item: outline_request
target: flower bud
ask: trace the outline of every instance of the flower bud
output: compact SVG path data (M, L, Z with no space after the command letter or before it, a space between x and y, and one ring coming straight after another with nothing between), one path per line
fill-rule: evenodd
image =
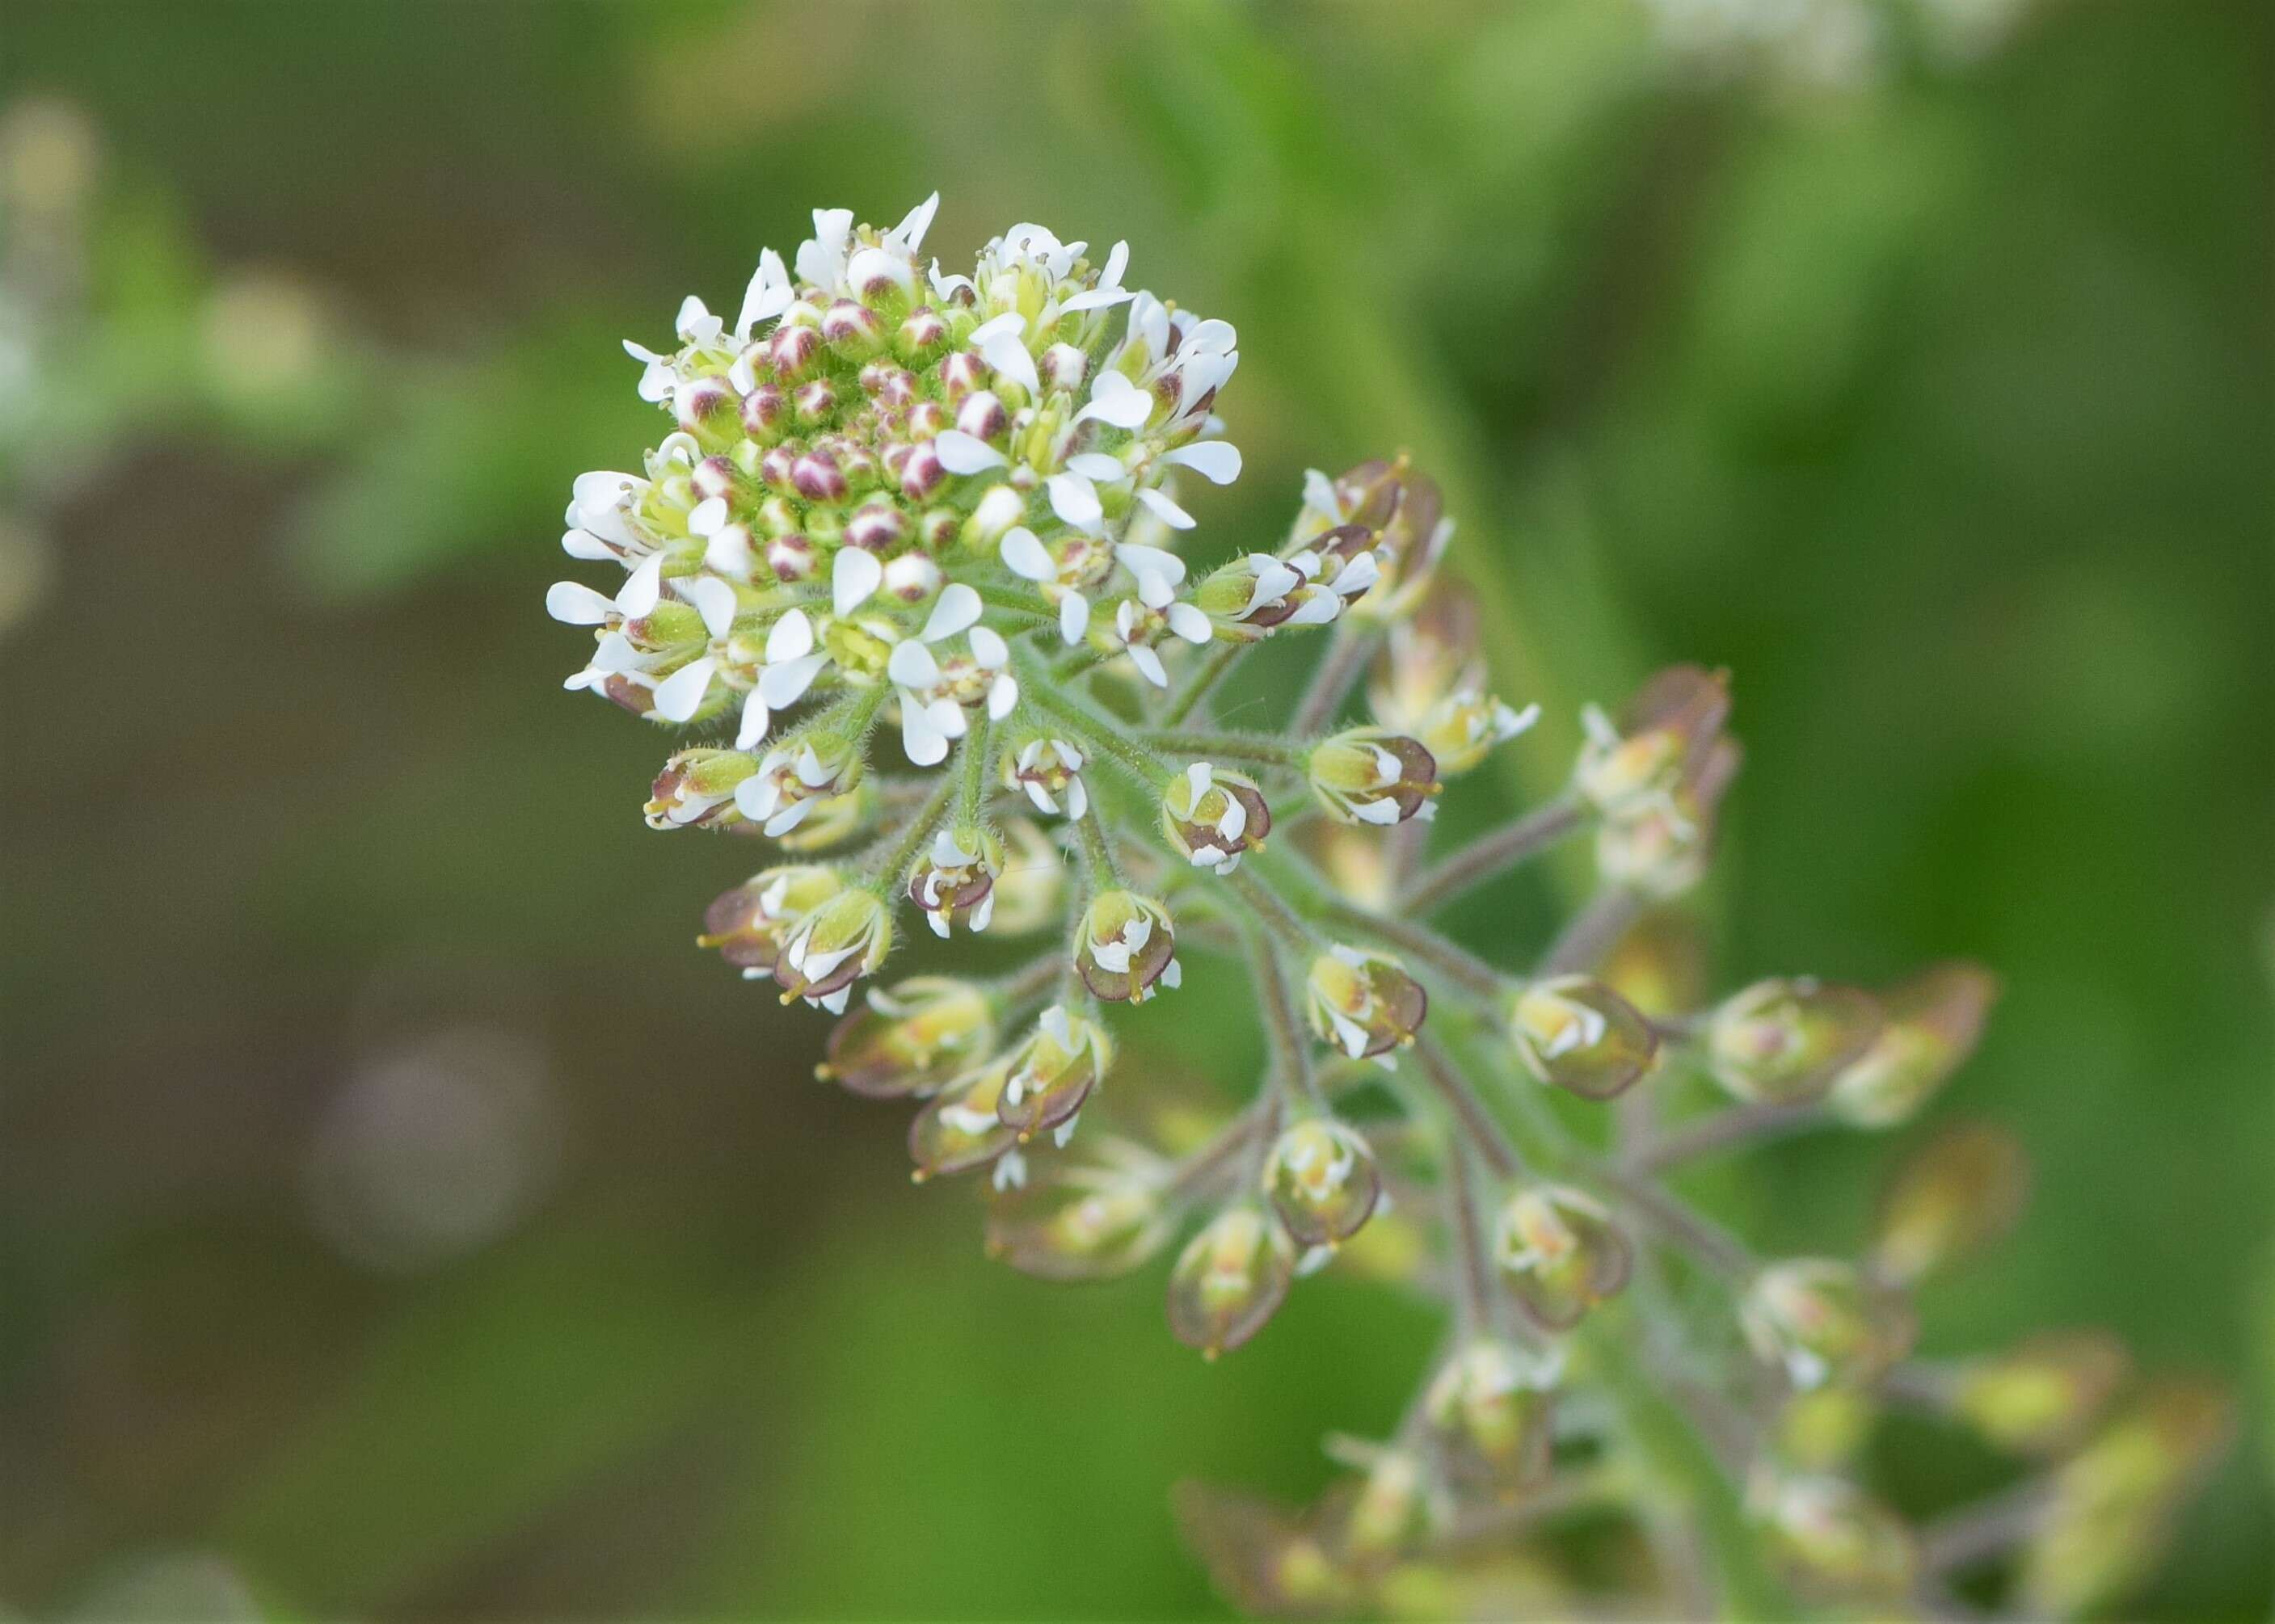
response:
M989 1203L986 1228L987 1250L1024 1273L1051 1280L1103 1279L1128 1273L1154 1256L1171 1233L1170 1214L1161 1197L1161 1164L1133 1145L1108 1139L1100 1148L1097 1159L1055 1164L1048 1175L997 1193Z
M1893 1512L1848 1481L1833 1477L1810 1476L1764 1479L1749 1495L1749 1508L1775 1565L1803 1591L1819 1598L1900 1599L1910 1591L1918 1557L1910 1530Z
M1004 787L1023 791L1038 811L1053 816L1062 812L1069 820L1080 820L1089 805L1086 787L1078 774L1085 759L1082 751L1067 741L1038 736L1006 752L1001 767Z
M1525 732L1538 721L1540 712L1537 703L1519 712L1473 684L1448 694L1423 714L1414 735L1432 755L1440 779L1461 775L1481 765L1493 747Z
M649 827L665 830L699 826L721 828L741 820L736 805L738 787L760 767L752 757L743 752L700 747L672 755L655 780L643 812Z
M1294 595L1299 607L1288 623L1311 623L1314 615L1320 623L1334 619L1345 608L1367 595L1379 578L1374 548L1378 538L1373 531L1363 525L1349 525L1331 529L1306 546L1284 554L1282 560L1304 577L1308 587Z
M850 792L861 782L865 762L851 741L820 732L801 739L786 739L759 759L754 768L732 790L737 808L768 835L777 837L798 827L822 804Z
M800 998L835 1013L843 1013L852 981L875 971L890 949L894 933L890 909L883 898L866 889L847 889L818 907L794 927L785 940L776 971L783 986L782 1002Z
M875 822L881 804L873 784L865 780L846 793L819 801L795 827L776 837L776 842L784 852L804 853L827 850L844 845L868 829ZM752 827L746 822L739 827L745 833Z
M1434 1482L1428 1462L1419 1450L1362 1444L1351 1439L1330 1438L1327 1452L1342 1463L1358 1469L1364 1475L1343 1521L1342 1546L1348 1555L1360 1563L1372 1563L1423 1545L1451 1513L1441 1487Z
M1448 1471L1457 1479L1472 1483L1508 1499L1539 1487L1548 1477L1553 1439L1553 1390L1559 1371L1553 1357L1531 1355L1503 1341L1483 1339L1470 1341L1442 1367L1424 1395L1424 1411L1446 1447Z
M1546 1329L1562 1331L1576 1326L1589 1309L1621 1290L1632 1267L1633 1248L1601 1204L1575 1189L1544 1185L1527 1188L1509 1197L1499 1214L1494 1235L1495 1256L1521 1305Z
M2105 1332L2052 1333L2029 1339L2006 1354L1966 1364L1955 1379L1951 1394L1954 1407L1986 1440L2001 1449L2029 1455L2046 1455L2068 1448L2094 1421L2131 1374L2131 1359L2123 1344Z
M1001 826L1005 854L1003 867L990 895L994 904L988 928L996 935L1021 935L1060 921L1065 900L1066 882L1063 855L1037 823L1023 816L1002 819Z
M2172 1518L2191 1483L2225 1447L2233 1424L2226 1396L2202 1383L2179 1380L2165 1382L2148 1393L2060 1469L2047 1518L2023 1552L2017 1605L2025 1617L2069 1616L2119 1597L2150 1570L2168 1539Z
M1428 751L1416 740L1376 728L1362 727L1345 730L1324 740L1311 751L1306 765L1311 788L1329 814L1347 823L1387 826L1417 817L1433 818L1438 789L1436 766Z
M1394 957L1336 943L1311 962L1307 978L1307 1012L1313 1032L1354 1059L1378 1056L1411 1042L1425 1019L1428 1001L1425 990Z
M1764 979L1731 996L1711 1016L1706 1041L1712 1074L1730 1093L1744 1101L1779 1104L1800 1104L1822 1097L1836 1076L1875 1043L1883 1020L1878 1002L1857 989L1802 978Z
M998 1117L1024 1142L1036 1132L1068 1126L1111 1064L1112 1046L1103 1028L1092 1020L1072 1015L1062 1006L1054 1005L1043 1011L1032 1035L1007 1057L1010 1068L997 1104Z
M1851 1385L1871 1381L1908 1350L1914 1329L1908 1309L1894 1296L1869 1284L1852 1265L1833 1259L1803 1258L1777 1263L1759 1271L1738 1310L1742 1328L1758 1357L1782 1369L1794 1387L1807 1391L1832 1383Z
M1160 826L1170 845L1196 866L1213 868L1220 876L1233 872L1244 852L1261 848L1271 826L1271 813L1262 791L1253 777L1197 762L1169 782L1161 795Z
M1361 465L1330 482L1315 476L1306 481L1306 503L1297 523L1294 539L1304 542L1339 525L1361 525L1374 533L1373 549L1380 581L1361 600L1365 617L1378 623L1396 621L1414 612L1429 589L1437 563L1451 539L1454 525L1443 513L1442 498L1433 480L1413 472L1403 457L1392 463L1377 459Z
M1835 1076L1827 1100L1828 1110L1848 1122L1864 1127L1886 1127L1911 1118L1972 1053L1998 988L1996 978L1976 965L1955 963L1933 966L1880 997L1886 1020L1874 1043Z
M1669 900L1689 891L1702 880L1712 855L1716 816L1720 802L1737 771L1742 753L1735 741L1722 736L1709 746L1697 775L1662 797L1646 798L1602 820L1596 834L1596 857L1602 880L1655 901Z
M982 1057L995 1043L994 1010L986 994L972 983L951 977L918 975L887 988L869 988L862 1005L848 1012L833 1029L827 1042L828 1062L817 1069L817 1076L866 1096L888 1098L932 1092Z
M1659 1046L1657 1031L1633 1006L1605 985L1583 975L1558 976L1529 984L1515 995L1511 1007L1511 1036L1520 1056L1538 1080L1593 1100L1613 1098L1635 1083L1651 1064Z
M1331 1116L1319 1115L1299 1120L1281 1133L1267 1155L1263 1172L1263 1190L1292 1240L1300 1247L1336 1246L1357 1232L1369 1219L1380 1195L1380 1177L1372 1150L1356 1129Z
M911 1124L909 1140L916 1182L932 1176L959 1174L1016 1154L1017 1130L1001 1121L998 1108L1011 1070L1009 1057L1000 1057L953 1080L919 1112ZM1014 1187L1021 1181L1017 1174L1005 1183Z
M910 898L924 913L935 936L949 939L953 925L961 924L977 933L987 930L994 905L994 886L1006 864L1001 840L982 825L956 829L942 827L911 872L906 887Z
M1171 918L1162 904L1122 888L1100 893L1086 910L1077 933L1074 963L1086 986L1098 998L1109 1001L1142 1002L1153 995L1157 984L1173 988L1179 984Z
M791 865L768 868L717 897L705 912L705 933L697 939L699 948L719 949L727 962L743 969L747 978L762 980L774 974L784 940L799 920L843 889L844 882L835 868L812 865Z
M1221 1211L1186 1244L1172 1270L1168 1287L1168 1318L1176 1338L1211 1358L1249 1340L1264 1326L1285 1298L1296 1264L1295 1247L1283 1228L1257 1206L1243 1203Z
M1729 704L1727 673L1710 673L1697 666L1677 666L1655 675L1621 709L1616 724L1593 706L1582 712L1586 737L1576 772L1575 785L1585 799L1608 815L1631 811L1669 795L1694 776L1727 717Z
M1881 1273L1899 1284L1909 1285L2004 1237L2022 1214L2029 1178L2028 1161L2018 1142L2007 1131L1984 1124L1963 1124L1945 1130L1901 1163L1883 1195L1877 1217L1874 1259Z
M1341 602L1333 594L1312 588L1304 575L1291 564L1265 553L1251 553L1220 567L1200 581L1193 591L1193 603L1212 623L1217 638L1239 642L1255 642L1283 625L1317 625L1334 619Z

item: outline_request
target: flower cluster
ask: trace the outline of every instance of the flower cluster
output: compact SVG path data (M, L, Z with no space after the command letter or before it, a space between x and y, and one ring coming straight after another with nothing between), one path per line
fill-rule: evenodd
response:
M1493 696L1468 601L1437 572L1453 532L1435 486L1401 457L1310 478L1281 541L1189 568L1183 480L1239 475L1214 410L1239 361L1233 329L1122 284L1130 261L1024 223L986 244L969 276L922 258L931 200L885 231L826 210L791 259L764 254L732 324L688 298L669 351L633 346L642 394L673 421L640 470L577 480L565 549L624 571L613 593L563 582L548 604L594 640L570 685L697 734L654 779L647 821L768 839L782 855L711 904L700 939L743 972L838 1016L820 1075L864 1095L918 1102L908 1137L917 1178L983 1174L989 1250L1054 1280L1117 1275L1168 1253L1167 1318L1175 1336L1213 1358L1259 1333L1301 1279L1329 1268L1402 1281L1449 1304L1448 1344L1388 1439L1334 1446L1355 1476L1303 1515L1196 1492L1192 1532L1227 1592L1255 1612L1311 1614L1683 1612L1708 1582L1732 1608L1762 1610L1789 1591L1848 1607L1936 1606L1952 1571L2018 1549L2016 1604L2036 1612L2082 1606L2130 1577L2220 1426L2215 1404L2158 1387L2100 1421L2129 1386L2122 1356L2096 1337L2040 1340L1973 1362L1914 1358L1912 1290L2013 1221L2023 1174L2010 1142L1987 1129L1937 1138L1897 1176L1861 1257L1762 1258L1685 1198L1682 1174L1701 1159L1807 1127L1886 1128L1914 1120L1973 1049L1996 989L1982 970L1949 963L1878 994L1803 976L1763 978L1701 1008L1666 959L1673 903L1699 883L1738 759L1724 674L1678 666L1614 712L1588 708L1568 789L1529 814L1442 854L1429 841L1440 792L1538 718ZM1110 1007L1175 995L1189 954L1243 967L1270 1055L1251 1101L1203 1129L1116 1080ZM2029 1462L1989 1536L1918 1530L1871 1497L1859 1462L1875 1416L1921 1409ZM1594 840L1598 890L1537 962L1520 969L1477 955L1430 924L1437 910L1579 834ZM1311 629L1326 644L1289 725L1266 733L1213 725L1213 699L1256 642ZM911 908L937 938L1037 936L1040 948L1001 973L884 976ZM1559 1519L1577 1506L1626 1530L1620 1598L1566 1558ZM1670 1507L1730 1502L1695 1533Z

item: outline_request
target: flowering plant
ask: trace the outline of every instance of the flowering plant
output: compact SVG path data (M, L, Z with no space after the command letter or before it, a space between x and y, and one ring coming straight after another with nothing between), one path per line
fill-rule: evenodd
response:
M1995 989L1979 968L1945 964L1886 993L1777 977L1696 1008L1652 953L1651 910L1699 882L1737 761L1725 676L1688 665L1660 673L1615 714L1590 708L1568 790L1448 854L1426 842L1440 791L1537 718L1491 693L1466 600L1436 572L1453 531L1432 484L1402 458L1310 478L1285 540L1199 570L1180 551L1190 480L1227 484L1242 472L1215 409L1240 360L1234 329L1122 284L1130 260L1022 223L988 243L967 276L922 257L935 199L883 231L825 210L790 261L765 253L731 324L691 297L666 352L632 344L643 395L675 420L639 470L577 480L564 548L625 572L613 593L564 581L548 596L555 617L593 630L593 654L567 684L698 735L655 778L647 821L767 839L784 855L710 905L702 938L743 972L838 1016L820 1074L863 1094L919 1100L909 1137L918 1178L984 1171L990 1250L1051 1279L1119 1274L1171 1248L1167 1315L1175 1335L1213 1358L1258 1334L1301 1278L1331 1266L1400 1280L1450 1304L1446 1347L1388 1439L1333 1446L1353 1477L1303 1515L1195 1490L1187 1521L1225 1590L1258 1613L1485 1614L1601 1607L1775 1613L1798 1595L1863 1606L1949 1605L1954 1575L2019 1551L2009 1600L2029 1613L2075 1610L2128 1579L2221 1427L2218 1402L2188 1386L2153 1386L2101 1420L2124 1384L2122 1357L2097 1338L2042 1341L1977 1361L1915 1360L1909 1290L2010 1221L2022 1176L2011 1143L1986 1129L1932 1140L1893 1183L1863 1257L1765 1259L1682 1197L1674 1178L1699 1159L1820 1124L1883 1129L1912 1119L1972 1050ZM1204 1132L1077 1129L1116 1080L1106 1006L1174 995L1186 949L1236 956L1251 981L1271 1061L1251 1102ZM1861 1447L1875 1415L1921 1409L2037 1464L1994 1501L1916 1529L1866 1490ZM1440 908L1561 841L1594 841L1598 891L1527 971L1482 958L1428 923ZM1315 630L1326 646L1287 728L1269 734L1212 725L1211 702L1256 642ZM934 935L1039 936L1041 950L1001 976L882 976L911 908ZM1621 1534L1610 1580L1569 1550L1574 1520L1609 1514ZM1351 691L1369 671L1366 721L1345 726ZM875 766L888 729L908 772Z

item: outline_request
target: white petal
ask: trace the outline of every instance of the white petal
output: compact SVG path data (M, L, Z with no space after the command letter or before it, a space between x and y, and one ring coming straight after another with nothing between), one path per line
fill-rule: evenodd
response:
M829 662L827 653L814 653L779 664L770 663L760 673L759 691L767 705L775 709L785 708L801 698L820 670Z
M984 626L975 626L971 629L968 641L975 662L984 668L999 669L1008 662L1009 652L1005 639L993 629Z
M1189 764L1185 775L1188 786L1190 804L1196 806L1213 785L1213 766L1203 761Z
M1031 800L1039 811L1047 814L1055 814L1058 810L1057 803L1054 800L1047 789L1040 782L1032 780L1024 780L1023 785Z
M1069 298L1059 308L1065 313L1075 313L1095 309L1110 307L1130 299L1133 296L1130 292L1118 289L1100 288L1078 293Z
M723 527L707 542L703 561L706 567L723 576L748 578L753 566L749 532L740 525Z
M777 621L769 633L765 649L765 661L769 664L782 664L803 658L813 649L815 640L811 621L803 609L792 609Z
M888 674L891 680L903 688L928 690L940 681L940 668L929 648L920 641L908 638L895 646L888 663Z
M1086 634L1090 613L1088 603L1081 593L1069 591L1062 597L1059 608L1060 629L1063 641L1069 646L1079 643Z
M754 688L746 697L742 710L736 744L737 749L748 750L762 740L770 728L771 713L760 691Z
M975 436L960 430L948 429L938 434L932 442L942 467L952 475L969 475L1007 465L1008 459L1004 455Z
M1115 483L1127 476L1128 470L1119 458L1101 453L1092 452L1078 454L1067 458L1065 465L1068 470L1097 482Z
M849 291L858 293L881 278L889 281L905 294L913 294L915 283L915 269L908 258L881 247L869 247L855 252L848 264L845 277Z
M1034 582L1047 582L1055 579L1056 567L1047 550L1031 530L1022 526L1012 529L1003 536L999 545L1000 555L1006 566L1021 578Z
M546 603L548 615L558 622L577 625L594 625L605 623L616 612L615 601L578 582L563 581L554 584L547 592Z
M1059 473L1046 480L1046 489L1053 510L1065 523L1080 529L1090 529L1103 517L1103 510L1096 492L1090 480L1077 474Z
M697 608L709 634L715 638L727 637L738 608L738 598L730 584L708 575L691 578L678 584L677 592Z
M924 201L912 209L888 236L887 240L896 244L913 254L918 251L936 212L941 195L936 190Z
M775 319L791 304L793 297L786 268L778 253L770 248L762 252L758 267L747 286L736 329L737 341L747 342L753 329L760 322Z
M1198 646L1207 644L1213 637L1213 627L1207 616L1194 604L1181 601L1170 604L1164 612L1171 632L1190 644Z
M703 702L717 662L707 657L691 663L659 684L655 691L654 709L667 721L684 723L692 718Z
M926 767L937 765L945 759L949 747L948 736L936 725L928 709L904 695L902 704L902 739L905 755L915 765Z
M590 561L616 558L617 555L601 538L581 527L566 530L562 540L563 549L571 557Z
M982 611L981 600L974 588L964 583L950 584L941 594L919 637L926 644L941 641L972 626L979 620Z
M990 685L987 700L987 709L991 720L1000 721L1009 714L1017 706L1019 690L1017 680L1007 673L998 676Z
M832 576L833 604L835 614L843 617L870 598L881 585L884 569L874 555L860 548L843 547L836 555Z
M1129 646L1127 652L1133 663L1148 682L1158 687L1167 688L1168 683L1166 672L1157 653L1150 647L1141 645Z
M1354 805L1351 809L1357 820L1372 825L1387 826L1399 822L1399 809L1394 800L1384 798Z
M1179 505L1159 491L1152 488L1140 488L1137 494L1138 500L1172 528L1183 530L1195 528L1197 521Z
M1101 371L1093 384L1090 402L1077 413L1076 422L1095 418L1123 429L1134 430L1143 427L1151 417L1156 403L1153 390L1135 385L1126 374L1110 368Z
M1216 485L1225 485L1234 482L1242 472L1243 459L1237 448L1223 441L1210 440L1196 442L1165 453L1160 460L1166 463L1188 467Z
M1089 804L1086 785L1083 779L1077 777L1070 780L1067 786L1067 817L1078 821L1085 815Z
M1023 338L1007 331L989 338L979 345L982 358L995 372L1018 383L1032 396L1040 395L1040 384L1032 357Z
M1187 571L1185 561L1176 554L1162 549L1133 543L1122 543L1115 549L1115 557L1130 566L1134 573L1142 577L1148 573L1156 574L1173 586L1184 581Z
M588 668L605 675L625 674L641 671L647 660L622 632L609 632L600 638Z
M1341 610L1342 601L1332 591L1314 590L1282 623L1290 627L1326 624L1335 619Z
M661 594L661 556L652 555L634 570L615 600L616 608L628 618L642 618L655 608Z
M687 528L691 534L707 537L715 533L727 520L728 504L723 497L713 496L699 502L688 513Z

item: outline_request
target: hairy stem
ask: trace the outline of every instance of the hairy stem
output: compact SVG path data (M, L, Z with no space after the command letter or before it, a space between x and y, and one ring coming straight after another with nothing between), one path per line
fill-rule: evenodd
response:
M1538 971L1544 976L1589 971L1598 967L1630 928L1642 910L1641 898L1622 888L1600 889L1563 930L1544 957Z
M1275 767L1299 767L1305 748L1263 735L1183 730L1157 730L1145 734L1145 742L1153 748L1175 755L1199 759L1221 758Z
M1831 1122L1831 1119L1818 1103L1784 1104L1757 1102L1716 1111L1644 1140L1630 1150L1622 1159L1628 1169L1639 1174L1653 1174L1724 1152L1747 1148Z
M1472 886L1497 875L1545 850L1581 826L1587 813L1576 797L1567 796L1535 810L1524 818L1483 836L1431 867L1408 888L1401 900L1401 908L1418 918Z
M1332 719L1379 642L1379 633L1339 623L1289 723L1290 733L1304 737L1319 730Z
M1236 641L1220 641L1160 715L1160 726L1172 729L1186 721L1250 646Z
M1432 1037L1418 1035L1411 1051L1424 1076L1459 1121L1463 1129L1496 1175L1506 1179L1522 1172L1525 1164L1501 1126L1478 1098L1442 1047Z

